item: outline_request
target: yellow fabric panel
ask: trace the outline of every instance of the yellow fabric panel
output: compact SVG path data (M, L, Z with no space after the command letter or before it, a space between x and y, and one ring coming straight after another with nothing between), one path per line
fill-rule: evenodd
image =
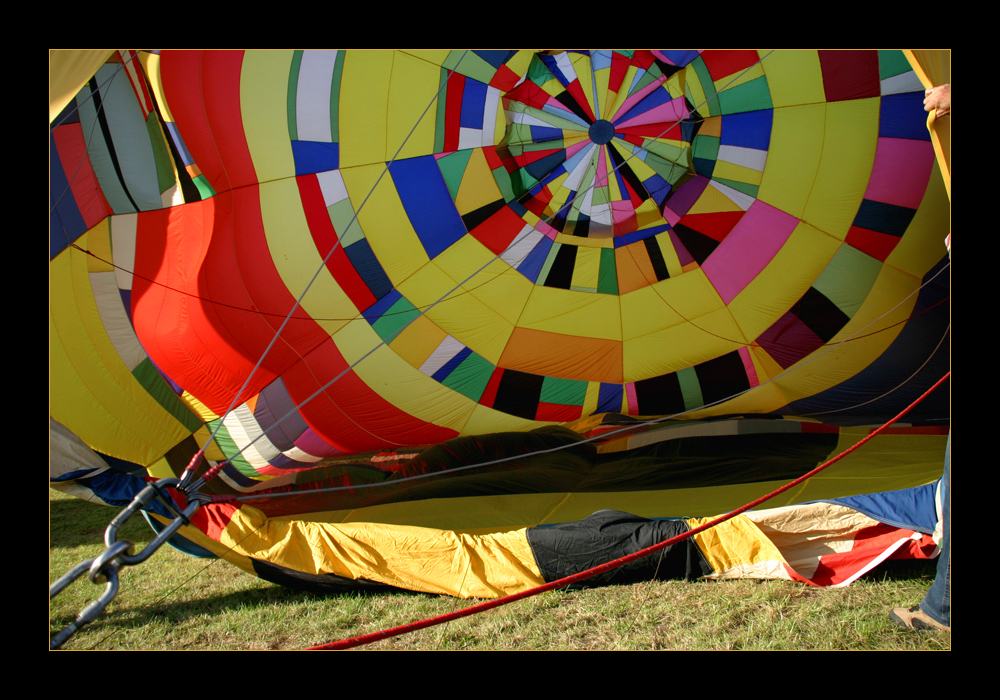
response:
M574 53L567 54L576 72L577 76L587 76L592 73L591 62L591 58L582 54ZM582 91L586 99L592 114L596 114L600 118L599 112L594 103L594 87L589 81L585 82L581 80Z
M951 206L950 197L937 162L931 174L930 185L904 236L889 255L886 261L888 265L907 271L916 276L922 275L922 271L931 269L946 251L944 239L948 232L942 230L941 222L947 217Z
M577 254L573 270L571 286L576 289L597 291L602 252L600 248L578 247Z
M662 215L659 210L658 206L652 198L644 201L635 209L636 219L636 226L640 229L649 225L656 224L662 219ZM661 249L667 244L661 243Z
M80 90L100 68L117 51L110 49L79 50L59 49L49 49L49 96L50 124L75 97Z
M637 338L655 332L676 326L685 322L684 318L664 300L653 286L647 286L620 296L620 301L622 312L622 333L625 340ZM694 288L698 285L686 285L690 288Z
M612 295L587 293L561 289L535 286L524 308L519 326L574 336L621 340L621 319L618 299Z
M394 503L342 511L330 511L320 515L328 522L379 522L463 531L487 528L515 528L580 520L600 509L614 509L648 518L688 516L700 513L723 513L731 511L784 485L788 480L774 480L769 482L650 491L521 494L439 499ZM939 478L948 435L891 435L878 437L801 485L777 496L766 503L768 507L786 506L813 500L900 489L929 483ZM852 445L866 433L865 429L852 429L842 437L832 456ZM538 427L538 423L521 420L520 428ZM884 459L888 466L886 470L872 468L873 463L881 464ZM601 453L614 451L612 444L601 448ZM910 471L907 464L919 465L918 469ZM484 412L496 412L481 406Z
M340 168L350 168L354 166L386 162L388 117L387 106L389 98L393 53L381 50L349 50L345 54L339 102Z
M410 57L420 60L438 67L446 66L449 56L455 51L448 49L411 49L409 50L399 50L398 53L403 53ZM460 66L465 64L463 60ZM468 55L465 60L469 59Z
M430 423L460 431L473 402L462 395L429 378L411 365L387 346L381 344L381 340L366 320L362 319L350 323L333 336L337 346L347 362L352 365L375 348L373 352L356 366L353 370L364 383L398 409Z
M398 51L393 53L392 72L390 82L387 121L387 137L385 161L414 157L434 152L435 126L435 112L444 107L439 94L441 75L440 67Z
M903 489L930 483L940 478L948 435L918 435L894 434L890 431L874 438L833 465L782 496L785 502L773 505L802 503L819 499ZM874 428L857 427L842 429L838 444L830 455L836 455L854 445ZM870 450L878 455L879 470L871 469ZM769 491L761 488L761 494Z
M624 341L624 367L625 381L632 382L690 367L738 349L746 342L727 309L721 309L685 323Z
M245 52L243 60L240 89L241 113L248 149L251 155L258 182L262 183L281 178L295 176L295 167L289 137L287 104L289 73L294 51L263 50Z
M466 295L479 300L511 324L515 325L535 285L484 246L472 236L464 236L435 258L435 264L453 281L451 287L463 282L463 287L455 292L453 296ZM453 303L449 298L448 305Z
M491 433L512 431L516 432L527 431L549 423L546 423L517 417L479 404L474 404L462 434L469 435L479 435Z
M160 55L156 54L143 52L140 56L141 62L145 70L150 89L154 94L155 99L159 107L160 114L164 122L175 122L168 103L163 92L163 88L160 75Z
M721 191L716 187L711 184L704 189L698 200L687 213L690 214L696 214L744 210L753 200L748 197L745 205L741 207L728 196Z
M925 88L934 87L951 83L951 49L937 50L903 50L906 56ZM928 113L928 125L949 198L951 189L951 114L938 119L934 113Z
M363 523L317 523L268 519L255 509L244 506L235 514L220 538L222 544L230 546L237 554L263 560L310 574L333 574L352 579L363 578L406 589L465 598L493 598L525 590L544 583L535 563L523 529L484 535L472 535L418 527Z
M779 108L788 106L821 104L826 101L821 68L819 58L815 51L795 50L775 50L768 55L769 50L757 50L760 56L766 56L761 63L765 70L770 98L777 114Z
M752 574L756 577L789 578L783 567L784 560L779 550L774 545L746 515L739 515L696 535L691 536L714 571L723 577L740 577ZM713 518L696 518L685 521L693 528L698 527Z
M59 392L59 401L50 401L50 415L96 449L112 456L144 465L150 464L189 435L188 431L157 403L139 384L121 360L106 334L93 297L86 255L69 247L49 263L49 392ZM86 249L88 239L86 234L77 242Z
M791 215L802 218L816 179L824 148L823 134L826 127L827 113L825 104L819 103L773 109L773 123L767 158L767 166L762 177L758 194L759 199Z
M87 244L86 248L92 255L87 256L87 268L90 273L114 272L112 248L110 225L111 218L105 218L88 231ZM127 215L123 218L135 219L135 215ZM134 223L132 227L134 238Z
M396 353L412 366L419 369L448 335L425 316L419 316L388 344Z
M872 98L826 104L826 126L822 148L826 154L815 177L813 189L801 218L818 228L843 240L852 224L863 199L868 183L868 176L858 178L858 174L870 174L873 166L879 131L880 98Z
M561 233L556 234L555 242L562 245L573 245L580 249L586 248L591 249L614 248L614 238L585 238L571 234Z
M718 160L713 169L713 179L717 179L725 181L733 181L755 185L759 184L762 178L762 172L757 170L734 163Z
M738 319L743 336L753 340L773 325L808 290L840 248L841 242L800 221L788 239L765 269L750 282L729 304L734 319Z
M482 301L471 293L466 293L461 289L455 290L452 295L432 308L427 308L453 290L456 283L435 262L425 266L396 288L416 307L426 310L424 314L440 328L491 362L495 364L502 352L508 336L514 326L498 313L498 308Z
M685 274L658 282L643 290L638 290L622 297L623 337L628 340L677 326L681 322L692 321L724 309L725 305L702 270L694 270ZM648 297L649 289L657 294L659 299Z
M270 256L274 265L290 295L298 300L317 271L322 267L322 258L317 249L303 211L296 180L289 178L261 184L259 190L262 222L269 249L281 253ZM332 334L357 315L358 311L349 298L325 270L318 275L301 303L302 311L312 317L325 330ZM290 309L267 309L277 314L286 314Z
M791 401L793 397L787 394L782 386L776 383L763 383L784 370L773 363L771 363L777 370L770 373L761 372L759 361L754 364L761 385L756 387L725 403L725 412L731 414L737 414L777 411ZM695 420L710 417L718 414L718 406L701 411L692 411L684 414L685 419Z
M357 213L357 220L373 251L393 285L398 287L402 282L428 262L428 256L413 228L383 162L373 165L342 170L343 179L354 209ZM344 134L342 121L341 133L343 148Z
M502 197L482 149L473 149L464 173L461 184L455 199L456 208L460 214L468 213L497 200Z
M622 356L622 345L620 341L569 336L524 328L515 328L498 363L502 367L540 375L599 382L623 382Z

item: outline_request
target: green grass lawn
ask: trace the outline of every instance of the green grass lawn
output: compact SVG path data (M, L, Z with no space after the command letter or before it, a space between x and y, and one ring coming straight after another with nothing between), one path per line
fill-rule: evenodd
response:
M786 581L654 582L571 591L555 591L472 616L365 646L360 649L483 650L824 649L951 650L951 633L898 630L888 617L889 608L918 603L935 576L933 561L892 562L844 589L820 589ZM70 638L63 649L226 649L302 649L463 609L475 602L418 593L352 593L321 595L287 589L256 578L220 560L199 560L165 546L142 565L123 569L119 594L99 619ZM74 565L103 552L103 531L118 509L89 504L50 490L50 584ZM50 602L50 636L67 626L81 609L105 590L84 576ZM152 530L137 516L120 531L119 538L133 541L139 551L152 537Z

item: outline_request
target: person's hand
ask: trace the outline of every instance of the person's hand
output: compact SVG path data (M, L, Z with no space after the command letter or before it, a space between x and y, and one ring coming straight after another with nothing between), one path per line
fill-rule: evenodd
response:
M950 114L950 84L943 85L930 88L925 91L924 106L925 111L934 111L937 118Z

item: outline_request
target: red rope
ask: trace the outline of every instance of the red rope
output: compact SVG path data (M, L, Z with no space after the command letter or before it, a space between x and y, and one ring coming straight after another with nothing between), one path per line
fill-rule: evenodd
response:
M800 477L757 499L733 511L692 529L687 532L623 557L585 571L511 595L477 604L457 611L388 629L311 648L308 650L338 650L352 648L465 617L584 580L647 556L715 526L759 505L809 479L857 449L891 425L899 420L950 377L950 371L923 394L896 416L839 454Z

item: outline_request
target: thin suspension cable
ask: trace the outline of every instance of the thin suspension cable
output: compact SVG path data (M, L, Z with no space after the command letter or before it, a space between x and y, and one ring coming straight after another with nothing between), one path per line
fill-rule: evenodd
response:
M230 413L271 350L277 342L281 334L294 315L302 301L326 266L333 254L339 249L341 241L339 237L312 276L275 333L270 342L227 408L220 418L201 452L213 441L224 424L224 420ZM437 101L450 80L470 50L465 50L453 68L449 70L446 77L392 157L386 164L379 176L352 217L345 230L349 230L389 169L398 157L419 125L430 109ZM188 467L182 480L182 485L187 484L193 476L194 460ZM275 427L280 424L292 414L290 413L280 420Z
M885 312L847 338L802 362L792 366L759 385L738 392L696 408L687 409L670 415L639 421L586 438L573 443L456 467L448 470L449 474L506 463L511 461L549 454L580 445L605 440L618 434L634 431L641 428L669 421L692 412L724 403L749 392L772 383L786 375L802 369L862 333L869 327L891 313L909 298L931 283L945 270L943 268L923 285ZM229 502L295 496L306 494L361 490L378 488L386 485L385 482L310 489L303 489L292 492L262 493L243 496L217 496L212 499L218 502ZM441 472L432 472L395 479L391 482L393 486L432 477L440 476ZM910 381L916 372L883 396L895 391ZM220 471L226 462L223 461L217 466ZM935 350L940 347L942 340Z
M95 99L95 95L100 94L101 90L110 85L111 83L137 55L130 54L126 60L120 60L112 73L104 82L89 90L87 97L78 103L74 97L74 107L50 126L50 132L63 124L73 115L79 111L84 104ZM90 133L84 141L85 151L72 177L68 178L66 187L50 207L50 217L67 194L72 190L72 186L84 165L89 160L89 147L100 121L100 113L106 110L102 99L95 113L96 117ZM65 228L59 229L69 246L73 245L66 233ZM116 50L121 59L121 52Z
M379 349L390 342L419 318L424 315L500 258L502 254L498 253L413 318L387 337L383 339L370 350L308 397L293 407L290 411L233 455L209 470L196 483L198 488L213 477L228 463L289 418L297 413L299 409L318 396ZM602 179L596 178L590 186L570 199L566 206L571 206L602 184L607 184L608 178L638 154L633 152L618 165L612 168ZM747 72L773 53L773 49L737 74L725 85L709 96L690 111L695 112L724 90L737 81ZM510 247L514 247L531 234L532 230L527 229L516 236ZM664 129L656 138L661 138L683 122L677 120ZM191 471L196 460L200 460L200 453L195 456L187 471ZM209 441L214 437L222 425L221 419ZM555 218L554 214L544 221L548 224ZM181 482L187 483L190 479L186 476ZM235 400L226 413L232 410Z
M951 375L949 371L924 393L894 417L837 455L803 475L764 495L729 512L714 518L685 532L635 552L598 566L523 591L473 605L457 611L380 631L309 648L311 650L331 650L352 648L475 614L582 581L645 557L679 543L748 511L806 481L859 448L906 415L910 410L934 391Z

